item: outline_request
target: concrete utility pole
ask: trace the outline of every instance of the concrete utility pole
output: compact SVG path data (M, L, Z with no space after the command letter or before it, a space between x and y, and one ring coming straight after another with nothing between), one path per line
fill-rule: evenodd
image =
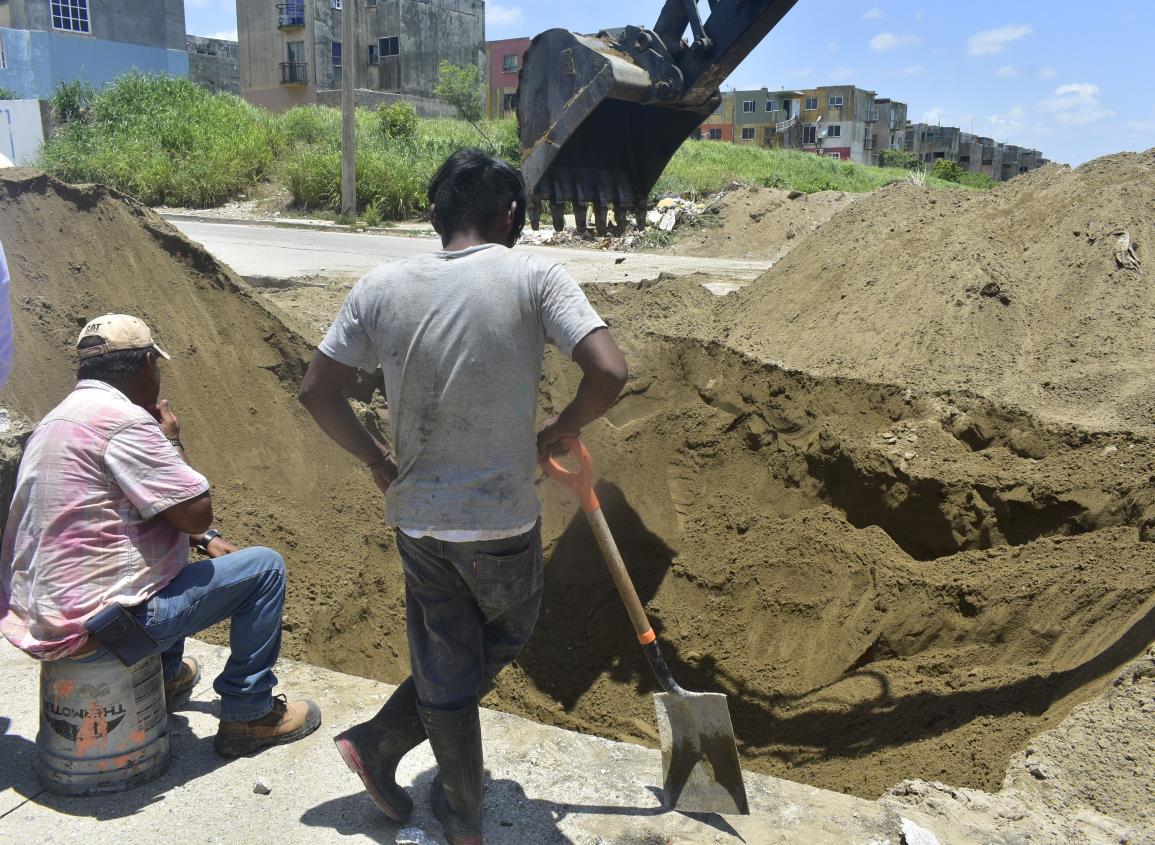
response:
M355 78L360 54L357 44L357 11L361 0L344 0L342 11L342 34L341 55L342 87L342 195L341 212L352 221L356 220L357 210L356 181L356 155Z

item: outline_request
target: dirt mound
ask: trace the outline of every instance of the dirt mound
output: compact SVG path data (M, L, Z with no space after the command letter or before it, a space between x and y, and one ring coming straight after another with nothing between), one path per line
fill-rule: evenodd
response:
M726 299L719 316L728 343L754 355L812 371L929 389L968 389L1060 419L1096 428L1151 431L1155 400L1155 254L1155 151L1100 158L1075 170L1051 165L983 193L941 192L900 183L863 197L834 218L750 287ZM1136 265L1117 249L1124 232L1135 246Z
M16 362L0 404L36 421L75 385L75 337L88 318L110 312L129 312L145 318L174 360L164 366L162 394L172 401L192 463L212 481L219 528L240 544L266 544L285 553L290 570L287 654L299 655L313 618L361 572L367 559L382 557L376 541L383 537L377 495L358 466L323 437L295 400L296 385L312 350L245 292L231 272L148 210L104 188L66 185L31 171L0 172L0 233L11 267Z
M840 210L850 205L859 195L843 192L829 191L807 194L770 188L749 187L736 189L714 203L711 223L701 228L691 228L672 245L670 252L683 255L747 259L766 258L777 260L796 248Z

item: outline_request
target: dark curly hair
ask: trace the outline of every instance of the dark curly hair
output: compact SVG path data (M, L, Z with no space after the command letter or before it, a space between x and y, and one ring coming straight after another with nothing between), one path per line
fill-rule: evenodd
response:
M428 200L440 222L444 234L449 236L464 231L484 231L496 217L507 212L513 202L517 202L510 242L515 242L520 235L526 221L526 197L525 184L519 171L504 160L475 149L465 149L452 154L441 166L431 180L428 190Z

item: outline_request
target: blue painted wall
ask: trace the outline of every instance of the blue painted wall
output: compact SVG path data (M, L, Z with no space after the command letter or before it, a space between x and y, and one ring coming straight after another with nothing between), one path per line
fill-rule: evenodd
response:
M10 88L23 98L49 99L59 83L84 78L98 88L122 74L134 70L180 76L188 76L188 57L186 52L54 33L0 28L7 68L0 70L0 87Z

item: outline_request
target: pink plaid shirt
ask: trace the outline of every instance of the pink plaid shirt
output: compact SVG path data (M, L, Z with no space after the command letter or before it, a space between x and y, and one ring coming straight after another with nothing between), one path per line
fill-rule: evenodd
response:
M188 537L156 515L209 490L208 481L183 461L150 414L107 383L84 379L66 399L46 416L30 437L19 471L0 556L0 632L14 645L38 659L58 659L77 651L87 640L84 621L110 602L134 606L161 590L188 562Z

